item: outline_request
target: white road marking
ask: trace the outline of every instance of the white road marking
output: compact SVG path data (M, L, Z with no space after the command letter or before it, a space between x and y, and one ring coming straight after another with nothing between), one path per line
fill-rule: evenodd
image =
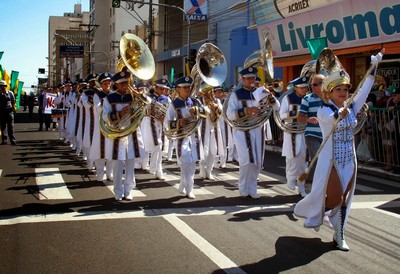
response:
M73 199L73 198L64 181L60 173L58 168L35 168L36 178L36 183L39 189L39 200L48 200L69 199Z
M0 178L1 180L2 170L2 169L0 169Z
M176 216L168 215L163 217L174 227L183 235L195 246L202 252L212 261L227 273L247 273L242 270L231 260L210 243L188 225Z

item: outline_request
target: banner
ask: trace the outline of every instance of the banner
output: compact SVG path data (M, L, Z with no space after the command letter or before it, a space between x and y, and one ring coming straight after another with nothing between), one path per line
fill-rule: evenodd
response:
M46 114L51 114L52 112L51 110L56 108L54 101L57 96L56 94L50 93L46 93L46 104L44 112ZM42 102L38 102L39 104Z

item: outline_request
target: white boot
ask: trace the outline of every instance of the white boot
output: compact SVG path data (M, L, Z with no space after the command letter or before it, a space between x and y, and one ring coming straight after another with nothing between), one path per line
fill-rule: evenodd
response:
M305 181L301 181L303 182L299 182L297 183L298 187L298 191L301 196L302 198L303 196L303 198L307 196L307 194L305 190Z
M334 242L336 242L338 248L344 251L349 251L349 247L346 242L345 240L344 233L344 224L346 216L347 207L346 206L342 206L338 212L337 214L339 214L339 219L334 228L335 230L334 239L333 237Z

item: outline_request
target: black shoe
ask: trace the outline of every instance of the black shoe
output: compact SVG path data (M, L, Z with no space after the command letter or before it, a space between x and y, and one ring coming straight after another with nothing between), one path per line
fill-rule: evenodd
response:
M16 145L16 141L11 141L11 145Z
M42 131L42 128L39 128L38 131Z
M7 141L3 141L2 140L1 145L3 145L7 144Z

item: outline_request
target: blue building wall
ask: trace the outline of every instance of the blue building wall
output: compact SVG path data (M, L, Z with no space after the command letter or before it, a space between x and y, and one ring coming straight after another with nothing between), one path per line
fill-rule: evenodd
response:
M260 48L257 30L249 30L245 27L240 27L232 30L231 35L231 54L230 58L231 62L229 65L229 72L227 82L229 81L230 84L236 83L238 79L238 73L243 67L245 61L248 56L254 52L261 49ZM283 72L283 68L274 68L274 78L282 78Z

